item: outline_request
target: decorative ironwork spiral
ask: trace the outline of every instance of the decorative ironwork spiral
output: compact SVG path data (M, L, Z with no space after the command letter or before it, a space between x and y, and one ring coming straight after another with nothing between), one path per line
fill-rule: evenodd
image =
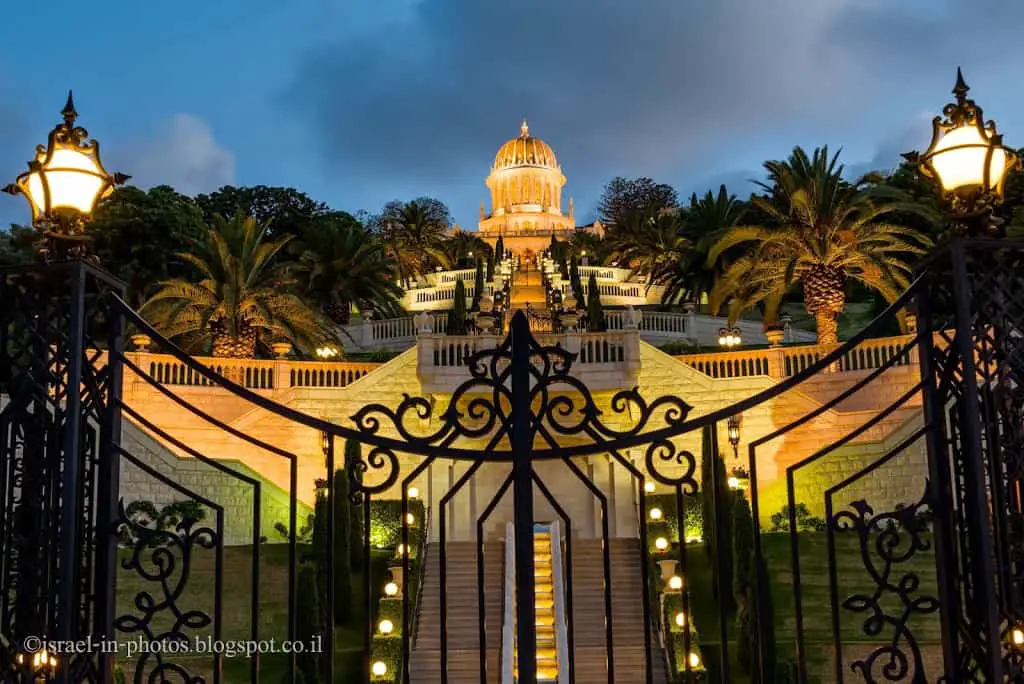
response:
M928 502L929 486L926 482L925 493L917 503L889 512L878 513L864 500L853 502L851 510L839 511L829 522L834 531L852 531L856 533L862 562L875 587L871 593L853 593L841 605L851 612L867 614L862 625L862 634L874 638L889 630L889 642L874 649L865 657L852 662L850 667L868 682L885 681L924 681L924 665L920 644L909 626L914 617L936 613L939 609L938 597L921 592L921 578L916 572L899 568L920 553L931 550L931 543L923 533L927 527L921 520L929 511ZM895 603L899 606L895 611L891 607ZM888 613L883 603L891 608Z
M136 612L116 616L114 626L118 631L129 634L138 633L148 644L186 643L190 637L188 630L198 630L210 626L214 622L208 613L197 609L185 610L179 603L190 578L194 549L214 549L221 541L214 530L205 526L196 526L197 520L184 517L173 530L154 529L133 519L127 514L123 499L120 503L121 523L117 529L130 540L131 555L122 561L122 568L134 572L145 581L159 587L156 593L143 590L136 593L132 602ZM135 669L135 681L168 682L180 681L184 684L204 684L204 677L192 675L179 664L165 661L163 649L156 648L141 654ZM157 616L168 615L174 618L170 627L158 632L154 626Z

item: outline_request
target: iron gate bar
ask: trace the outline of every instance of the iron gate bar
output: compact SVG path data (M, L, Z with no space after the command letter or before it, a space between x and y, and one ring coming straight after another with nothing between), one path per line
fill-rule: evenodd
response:
M440 644L441 684L447 684L448 679L447 666L448 657L447 570L447 508L452 499L483 465L484 461L478 460L471 464L464 474L457 480L440 500L438 505L439 523L439 574L440 590L439 594L440 612ZM403 553L408 553L407 547Z
M571 459L565 457L564 462L569 469L591 492L599 501L601 512L602 540L602 557L604 581L603 594L605 609L605 642L607 657L607 668L608 684L614 684L613 623L612 588L609 520L607 498L579 468Z
M573 611L573 584L572 561L572 519L564 509L557 501L541 478L534 472L533 477L534 483L565 524L565 562L562 567L563 571L568 567L568 571L564 573L566 611L569 617L566 622L569 678L566 684L575 684L575 617ZM553 540L553 543L561 544L561 540ZM559 663L559 671L561 671L561 663Z
M977 612L987 658L982 664L984 674L991 681L1000 681L1002 677L1000 626L996 600L991 583L995 575L992 561L994 550L988 523L989 515L984 482L985 465L981 452L981 427L979 423L980 410L970 307L970 283L964 243L956 242L951 248L956 329L955 342L962 370L961 379L963 384L962 403L965 412L964 431L961 438L961 446L965 464L964 477L967 511L967 524L972 543L977 545L977 551L971 554L971 586L975 594L971 603Z
M861 552L865 570L870 574L878 589L892 589L888 576L882 577L874 569L869 559L864 557L866 539L880 517L896 523L902 523L899 517L906 516L909 523L922 506L927 506L930 487L926 480L922 498L916 503L902 510L908 513L884 513L869 519L873 511L865 500L862 507L853 504L859 517L845 509L834 515L834 498L838 492L889 462L933 429L934 425L927 423L890 451L861 470L825 490L826 532L829 559L828 568L833 640L834 672L837 684L843 684L843 664L838 591L838 579L835 552L835 531L841 529L850 529L850 524L859 532L862 527ZM905 608L899 624L893 625L897 630L891 645L871 652L867 658L850 663L853 671L859 670L870 682L873 662L885 651L896 649L901 636L906 638L914 656L914 681L924 682L923 663L916 641L905 625L912 612L931 613L938 609L936 598L926 597L908 603L908 595L920 586L917 574L903 576L895 589L899 593ZM897 660L901 669L894 671L887 669L890 679L903 679L906 669L904 658L897 658L890 651L890 663ZM918 531L909 530L914 543L908 554L928 548L928 543L920 540ZM921 599L927 599L930 609L922 609ZM913 577L913 584L904 585L902 579ZM841 527L840 521L849 521L847 527ZM874 607L881 612L876 600Z
M409 593L406 589L409 585L410 580L409 553L403 553L401 558L402 566L402 651L403 655L402 668L402 684L408 684L411 676L410 663L411 656L412 624L410 613L410 600ZM403 548L409 550L408 526L405 522L409 513L408 508L408 493L409 485L425 470L433 464L435 457L428 457L414 468L403 480L401 484L402 501L401 505ZM422 521L424 528L424 533L421 551L424 556L419 559L420 575L426 564L427 545L431 542L428 537L429 529L426 518ZM424 515L429 516L428 506L424 506ZM421 591L421 585L417 584L417 592ZM368 653L364 656L368 659L372 656ZM368 508L365 515L369 515Z
M328 683L333 683L335 670L334 645L335 599L334 560L336 549L336 520L335 499L337 495L335 491L335 459L334 436L329 434L326 441L327 499L327 544L326 575L325 580L327 584L326 590L327 608L320 611L327 613L323 628L327 633L326 637L326 671ZM403 531L407 528L403 517ZM320 657L321 667L324 659ZM403 509L405 500L403 496Z
M683 584L681 588L681 599L683 607L683 611L687 621L683 630L684 653L682 655L684 663L684 670L688 675L692 673L692 666L690 657L692 642L689 625L692 620L692 613L690 599L690 587L688 569L686 545L685 541L686 517L683 488L683 482L675 483L675 495L680 538L680 575L683 579ZM678 670L678 662L675 666Z
M536 681L536 630L534 601L522 599L535 596L533 532L534 518L532 482L533 418L531 414L531 338L528 321L520 310L513 318L510 325L511 359L510 371L511 387L511 434L514 516L514 534L517 596L516 605L517 622L516 631L518 679L530 684Z
M714 509L715 525L716 584L719 598L718 605L718 612L721 664L721 682L726 683L730 682L730 666L728 652L728 641L726 587L722 571L725 552L719 532L725 529L728 523L724 516L721 485L718 481L719 474L716 462L720 457L718 439L718 423L712 425L711 434L711 453L714 459L711 463L710 476Z
M955 617L959 612L959 598L956 585L955 564L955 549L950 533L953 528L951 505L953 501L948 456L941 442L939 432L945 424L938 386L952 376L952 363L942 379L938 378L932 354L934 345L930 296L921 296L915 300L918 316L918 355L921 381L923 386L922 405L924 420L935 427L926 434L930 486L932 490L930 500L932 509L938 592L940 607L940 629L945 673L957 672L957 629ZM925 281L922 285L923 289L931 282Z
M507 492L512 483L511 470L477 520L477 566L478 588L478 613L479 657L481 684L488 684L486 653L487 649L485 574L485 555L484 542L485 536L484 525L498 504ZM511 658L511 653L506 655Z

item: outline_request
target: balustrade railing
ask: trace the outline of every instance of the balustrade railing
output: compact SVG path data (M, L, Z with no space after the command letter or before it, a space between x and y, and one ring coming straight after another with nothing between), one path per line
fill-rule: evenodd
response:
M301 361L288 359L225 359L210 357L194 357L197 361L224 377L249 389L260 390L276 390L297 387L315 387L334 388L347 386L381 365L377 363ZM129 352L129 358L158 383L166 385L205 387L214 384L170 355L141 352ZM134 376L128 375L129 380Z
M824 345L802 345L773 347L762 349L729 351L681 355L676 358L713 378L726 378L766 376L778 379L793 376L805 370L829 353L835 347ZM912 334L901 336L866 340L842 357L835 370L841 372L846 372L877 369L899 353L913 338ZM897 365L911 365L916 363L916 348L894 364Z

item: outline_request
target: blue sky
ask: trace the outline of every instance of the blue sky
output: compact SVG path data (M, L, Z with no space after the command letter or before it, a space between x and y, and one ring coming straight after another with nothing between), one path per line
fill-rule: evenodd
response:
M928 119L946 103L958 63L987 115L996 118L1008 144L1024 147L1024 95L1017 76L1024 65L1024 4L992 0L715 0L574 0L495 3L476 0L295 0L289 3L252 0L75 3L53 0L7 7L0 30L0 179L13 179L56 120L68 88L74 88L81 123L100 139L108 168L132 174L142 187L166 183L192 195L227 183L294 186L340 209L376 211L385 201L431 194L447 203L463 227L474 227L489 165L498 146L518 131L519 117L527 115L533 132L555 148L582 219L590 215L605 181L616 175L649 175L687 195L724 183L742 196L764 159L784 156L796 144L841 146L848 168L890 167L901 151L928 143ZM25 220L23 200L0 197L0 221Z

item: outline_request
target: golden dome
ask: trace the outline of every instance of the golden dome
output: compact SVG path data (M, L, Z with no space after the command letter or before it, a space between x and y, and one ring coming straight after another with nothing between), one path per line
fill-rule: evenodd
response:
M521 127L521 133L518 137L508 141L497 152L493 166L495 170L526 166L560 170L553 149L542 140L530 136L528 126L524 118Z

